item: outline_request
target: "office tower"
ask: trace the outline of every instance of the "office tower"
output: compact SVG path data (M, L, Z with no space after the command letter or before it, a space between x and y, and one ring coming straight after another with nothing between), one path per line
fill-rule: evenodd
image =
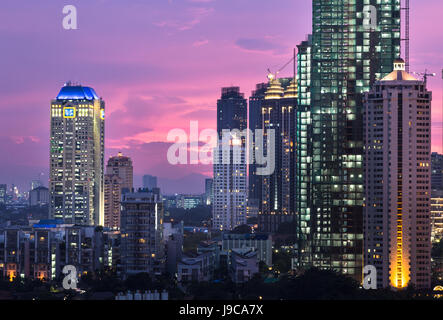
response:
M205 204L208 205L212 205L213 199L213 179L205 179Z
M144 175L143 178L143 187L149 189L147 190L151 190L158 187L157 182L158 180L156 176L148 175Z
M133 187L133 166L131 158L126 156L119 152L117 156L111 157L109 159L106 168L106 174L111 174L119 176L122 180L122 185L121 187L123 192L131 192Z
M29 196L29 205L32 206L44 206L49 204L49 189L45 187L41 186L38 187L30 191Z
M120 224L121 206L120 204L121 200L122 192L123 179L117 175L113 174L106 174L104 184L104 226L108 228L115 229L120 229Z
M261 176L262 195L258 218L258 224L260 232L277 232L281 223L288 222L294 222L294 234L296 233L295 226L295 174L296 154L295 135L297 124L296 120L297 102L297 84L295 78L287 78L277 79L270 75L270 82L265 95L265 99L262 103L262 121L261 128L265 130L265 138L269 134L269 130L275 130L275 170L271 175ZM272 151L265 146L265 155Z
M262 104L264 101L266 90L267 92L268 83L261 83L256 85L256 90L253 91L249 100L249 128L255 135L255 130L262 129ZM257 166L255 162L248 164L249 175L248 178L248 206L254 207L259 211L262 195L261 176L256 174ZM256 149L255 140L248 142L252 144L252 149L254 153Z
M433 152L431 155L431 168L432 172L431 185L432 190L443 190L443 155Z
M104 112L105 104L92 88L67 83L51 103L50 159L50 217L58 219L64 219L68 223L91 225L103 225L104 219L103 187L104 181Z
M405 63L401 58L394 61L394 71L379 81L375 82L370 92L365 94L365 112L364 116L365 130L365 195L364 218L364 264L377 267L377 287L385 287L404 288L413 283L418 289L430 288L430 233L430 213L431 143L430 139L431 129L431 92L427 91L425 83L416 79L405 71Z
M0 206L6 204L7 194L7 185L5 184L0 184Z
M123 264L123 271L126 277L131 274L144 273L158 274L164 266L163 245L163 206L161 198L157 195L145 189L141 189L135 193L123 193L122 200L121 227L122 240L121 247L121 260Z
M430 215L431 223L431 242L434 243L442 241L443 237L443 190L432 190L431 197L431 217Z
M247 129L247 102L238 87L222 88L222 95L217 104L217 130L219 137L218 145L213 154L214 158L213 205L213 229L220 230L231 230L238 226L246 223L247 172L246 155L246 136L241 133ZM224 131L228 131L229 135L225 134L225 139L223 139Z
M378 1L374 0L366 1L345 0L335 1L313 0L313 19L311 43L301 46L311 50L301 54L311 54L309 97L302 90L303 98L307 103L310 99L310 120L312 127L307 158L310 175L309 205L305 215L300 215L299 267L316 266L322 268L331 268L352 276L361 281L362 269L363 237L363 141L362 118L363 93L369 90L372 83L392 71L392 63L400 53L400 0ZM375 6L377 17L377 26L367 25L367 5ZM303 79L299 77L299 87L304 91ZM296 192L302 196L302 189Z

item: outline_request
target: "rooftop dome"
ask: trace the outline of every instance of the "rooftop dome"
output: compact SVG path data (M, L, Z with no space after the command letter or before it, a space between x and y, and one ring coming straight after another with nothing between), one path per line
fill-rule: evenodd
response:
M271 78L270 81L269 86L267 90L265 95L265 99L279 99L283 97L284 93L284 89L283 89L279 80L275 78Z
M405 71L406 69L405 61L400 58L398 58L394 60L394 70L388 75L382 79L380 80L383 81L420 81Z
M290 84L286 89L284 93L284 97L287 98L297 98L298 96L298 87L296 79L293 79Z
M89 87L84 87L80 85L72 85L71 83L67 83L64 87L62 87L59 93L56 98L58 100L94 100L99 99L99 98L94 89Z

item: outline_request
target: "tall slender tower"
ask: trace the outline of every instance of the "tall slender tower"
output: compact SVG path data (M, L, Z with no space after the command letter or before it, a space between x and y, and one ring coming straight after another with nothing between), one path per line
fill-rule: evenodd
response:
M92 88L67 83L51 103L50 161L50 217L58 219L63 219L68 223L91 225L103 225L104 219L104 203L103 199L104 177L104 116L105 104Z
M374 84L371 91L365 95L365 167L364 250L365 265L374 265L377 269L377 287L385 287L404 288L411 284L420 289L430 288L431 262L431 230L430 209L431 187L431 92L427 91L425 83L416 79L405 71L405 62L399 58L395 63L393 72Z
M104 185L104 226L109 228L116 229L120 229L121 203L121 196L125 193L131 192L133 188L133 167L131 158L123 155L121 152L116 156L110 157L107 164Z
M322 268L331 268L350 275L360 281L362 274L363 242L363 93L369 90L372 83L391 72L393 62L400 54L400 0L389 0L381 2L376 0L361 1L349 0L328 1L324 0L313 0L313 31L311 40L299 46L299 56L310 56L310 61L298 61L305 64L304 71L298 76L300 92L299 99L310 103L309 110L312 129L309 133L310 147L307 153L305 171L310 175L308 183L298 182L298 188L310 187L304 196L301 189L296 192L298 199L308 199L307 207L297 207L305 213L300 213L299 252L300 267L316 266ZM310 72L309 81L305 73Z
M213 229L220 230L231 230L238 226L246 223L247 174L246 153L246 137L240 133L247 128L247 101L238 87L222 88L222 95L217 104L217 111L218 117L217 126L217 130L219 137L218 147L214 152L213 210ZM232 133L229 140L223 140L224 130Z
M284 78L278 79L271 77L262 105L261 126L265 131L266 137L269 130L275 130L275 168L272 174L264 176L260 176L261 182L261 200L258 223L260 231L265 232L277 232L281 223L288 223L295 222L295 174L296 154L295 133L297 126L296 120L297 104L297 84L295 78ZM265 146L266 155L269 152Z
M268 87L268 83L261 83L256 85L256 90L253 91L251 96L249 99L249 128L254 134L256 129L262 129L262 105L265 100L265 95ZM257 165L254 163L249 163L248 168L249 173L248 178L248 206L253 207L260 211L260 205L262 197L262 177L256 174L257 169ZM253 138L253 141L249 141L250 144L253 144L252 149L254 154L256 150L255 141Z

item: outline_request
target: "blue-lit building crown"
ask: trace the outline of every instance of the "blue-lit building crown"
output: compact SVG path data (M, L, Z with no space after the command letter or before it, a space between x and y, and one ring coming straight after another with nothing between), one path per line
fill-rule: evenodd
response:
M62 87L59 93L56 98L58 100L93 100L100 99L93 88L81 86L82 85L72 85L69 83Z

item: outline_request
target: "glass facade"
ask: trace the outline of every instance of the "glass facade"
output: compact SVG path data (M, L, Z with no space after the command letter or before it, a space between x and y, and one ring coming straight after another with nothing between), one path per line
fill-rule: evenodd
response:
M362 94L369 90L372 83L390 72L394 61L400 54L400 0L313 0L313 25L312 44L308 42L299 46L299 69L300 105L311 105L305 112L305 118L309 112L312 128L308 152L310 156L299 164L308 167L307 172L310 176L310 188L306 189L308 205L304 208L304 181L298 181L298 199L302 202L299 211L304 210L306 214L300 213L300 266L313 265L322 268L332 268L360 279L362 271L363 229L362 211L363 205L363 159ZM365 16L364 12L367 5L373 6L377 13L377 26L370 30L364 24ZM310 60L303 60L308 54L310 48ZM303 131L300 127L299 137L303 139Z

